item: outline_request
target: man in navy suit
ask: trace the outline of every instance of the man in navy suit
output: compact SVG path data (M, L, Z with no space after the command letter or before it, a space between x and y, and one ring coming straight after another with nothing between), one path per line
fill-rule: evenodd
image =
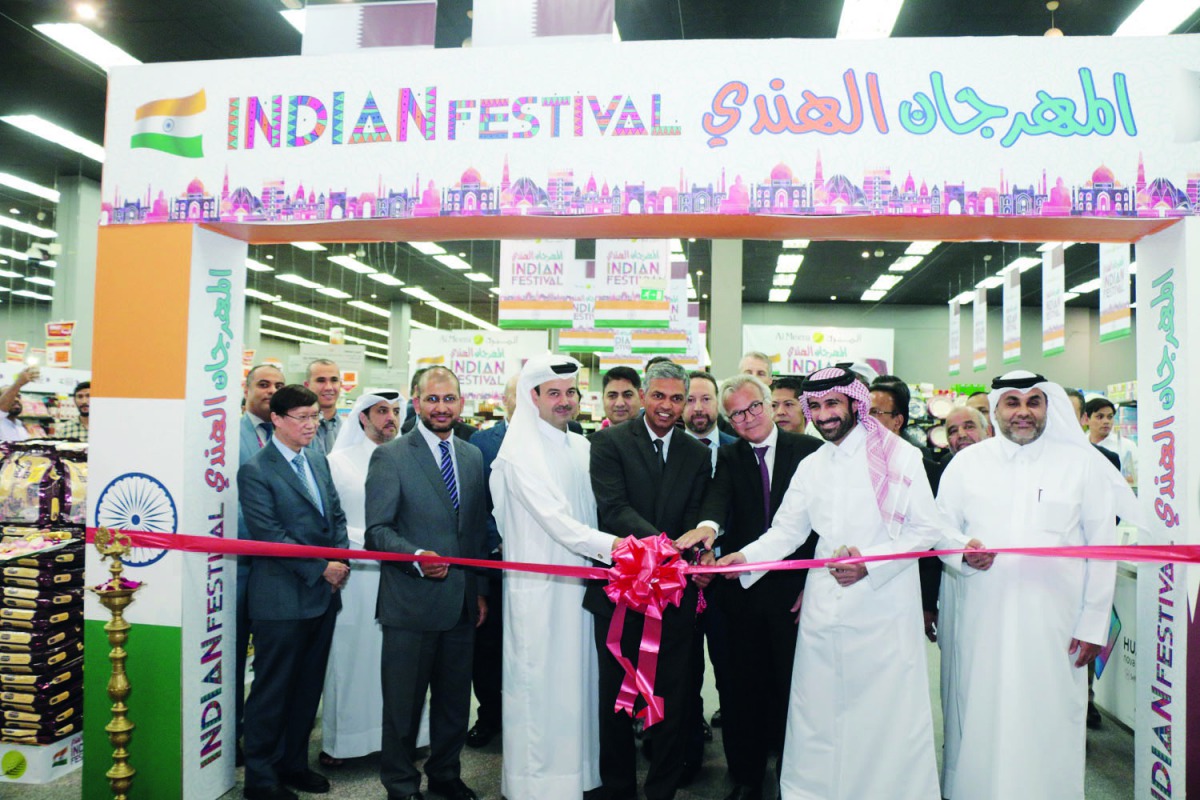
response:
M328 792L330 782L308 767L308 743L321 694L336 615L341 606L339 594L351 572L347 561L319 558L256 557L252 560L248 588L248 610L256 643L255 680L245 708L245 799L250 800L294 800L293 788L312 793ZM301 385L281 387L270 399L272 438L237 473L241 506L250 537L258 541L338 548L348 548L346 520L324 456L310 446L320 421L316 394Z
M270 401L275 392L285 385L284 374L271 364L260 364L253 367L247 375L244 392L245 406L239 429L239 468L243 466L271 439L273 428L270 418ZM247 557L234 557L237 562L236 619L236 697L235 702L236 738L241 741L244 711L246 662L250 635L250 623L246 601L251 559ZM238 538L245 539L251 538L238 503ZM237 765L242 766L243 756L240 744L237 753Z
M725 753L735 787L726 800L761 800L768 753L782 751L797 631L795 620L806 575L805 571L772 572L747 590L740 582L722 581L717 594L728 627L730 675L722 702ZM801 460L820 448L821 442L813 437L786 432L772 422L770 389L754 375L740 374L723 382L720 391L720 407L739 435L738 441L720 448L716 472L700 510L701 525L676 541L681 550L703 543L710 548L717 544L727 553L739 550L767 531ZM816 534L788 558L807 559L814 557Z

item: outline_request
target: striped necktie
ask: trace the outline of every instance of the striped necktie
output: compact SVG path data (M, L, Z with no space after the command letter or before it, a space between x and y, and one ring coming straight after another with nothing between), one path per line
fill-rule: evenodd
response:
M453 506L455 510L459 510L459 498L454 471L453 461L451 455L449 441L444 440L438 443L441 454L441 463L440 467L441 475L449 494Z
M291 462L292 466L306 488L310 497L323 514L323 508L318 491L309 478L306 468L307 461L302 451Z

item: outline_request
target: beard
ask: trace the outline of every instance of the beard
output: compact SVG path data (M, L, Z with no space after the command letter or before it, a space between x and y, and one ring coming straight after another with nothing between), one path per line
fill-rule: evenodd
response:
M836 429L828 432L825 427L818 424L817 428L823 439L833 442L837 442L844 438L853 428L857 422L856 418L853 414L849 414L845 417L838 418L839 423Z

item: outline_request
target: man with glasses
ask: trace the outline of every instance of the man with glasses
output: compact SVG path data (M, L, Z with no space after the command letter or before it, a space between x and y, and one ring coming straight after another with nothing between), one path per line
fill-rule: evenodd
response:
M808 575L795 654L781 782L782 798L927 800L940 797L933 734L917 572L910 558L864 563L836 563ZM802 398L807 415L826 442L798 467L768 531L740 550L720 558L721 565L763 562L786 558L817 529L816 557L833 558L913 552L944 544L948 547L982 546L946 529L923 474L919 452L870 417L869 390L854 373L840 366L815 371L805 381ZM751 586L761 575L750 573L743 581Z
M255 640L255 680L246 703L244 730L245 770L244 797L248 800L295 800L293 789L311 793L327 793L330 781L308 767L308 744L322 690L336 615L341 606L340 593L351 571L347 561L318 558L256 557L251 563L246 602ZM240 504L249 536L256 541L338 548L348 548L346 520L324 456L308 446L314 438L320 418L316 395L302 385L290 385L273 392L269 402L272 438L237 471Z
M772 571L756 583L722 583L717 588L729 631L730 668L728 702L723 699L724 748L734 788L725 800L761 800L769 752L782 752L796 638L795 612L799 611L807 570ZM740 438L720 449L716 474L701 504L701 525L675 542L683 551L700 543L709 550L718 545L726 552L736 552L759 538L769 527L801 462L821 447L820 441L810 436L788 432L773 422L768 407L771 390L756 376L742 374L723 381L720 390L720 407ZM817 536L814 532L788 559L810 559L815 548Z
M430 689L431 751L424 765L430 791L450 800L475 800L476 794L461 779L461 751L468 733L475 628L487 618L486 583L476 572L445 563L388 562L383 563L376 614L383 628L382 672L384 717L380 764L381 780L391 800L421 800L421 775L412 759L424 697ZM486 498L481 451L452 434L463 405L459 382L453 371L434 366L422 374L413 403L419 421L407 435L377 447L370 458L366 487L366 544L372 550L417 555L486 559Z

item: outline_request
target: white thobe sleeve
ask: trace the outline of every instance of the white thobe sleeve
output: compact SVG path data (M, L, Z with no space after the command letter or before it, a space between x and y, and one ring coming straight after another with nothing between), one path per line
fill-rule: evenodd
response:
M535 521L545 534L564 547L579 555L611 565L613 542L618 538L586 525L573 517L566 502L550 490L546 484L533 478L530 473L521 470L506 462L494 463L490 484L493 498L505 497L507 502L516 502ZM502 537L508 539L508 532L501 530Z
M878 544L859 548L862 555L884 555L928 550L935 546L939 549L964 548L966 540L958 531L952 529L938 508L923 470L918 470L909 487L908 508L898 536ZM867 563L867 577L873 588L878 589L904 570L915 566L915 559L895 559Z
M951 460L940 481L936 503L950 529L961 534L966 530L967 524L965 517L966 500L963 494L964 484L959 476L965 474L965 470L956 469L955 461ZM979 572L964 562L962 554L940 557L946 566L960 574L967 575Z
M749 563L779 560L790 554L806 541L812 530L811 517L809 510L809 499L805 491L804 481L795 476L785 493L782 503L773 518L772 526L754 541L740 551ZM741 576L740 581L744 588L748 588L765 575L766 571L754 571Z
M1087 559L1085 563L1084 589L1079 617L1072 638L1099 645L1104 645L1111 620L1111 611L1115 590L1116 562ZM1085 482L1084 496L1080 514L1080 521L1084 543L1090 546L1106 546L1116 544L1117 539L1115 502L1106 482L1097 477L1090 477Z

